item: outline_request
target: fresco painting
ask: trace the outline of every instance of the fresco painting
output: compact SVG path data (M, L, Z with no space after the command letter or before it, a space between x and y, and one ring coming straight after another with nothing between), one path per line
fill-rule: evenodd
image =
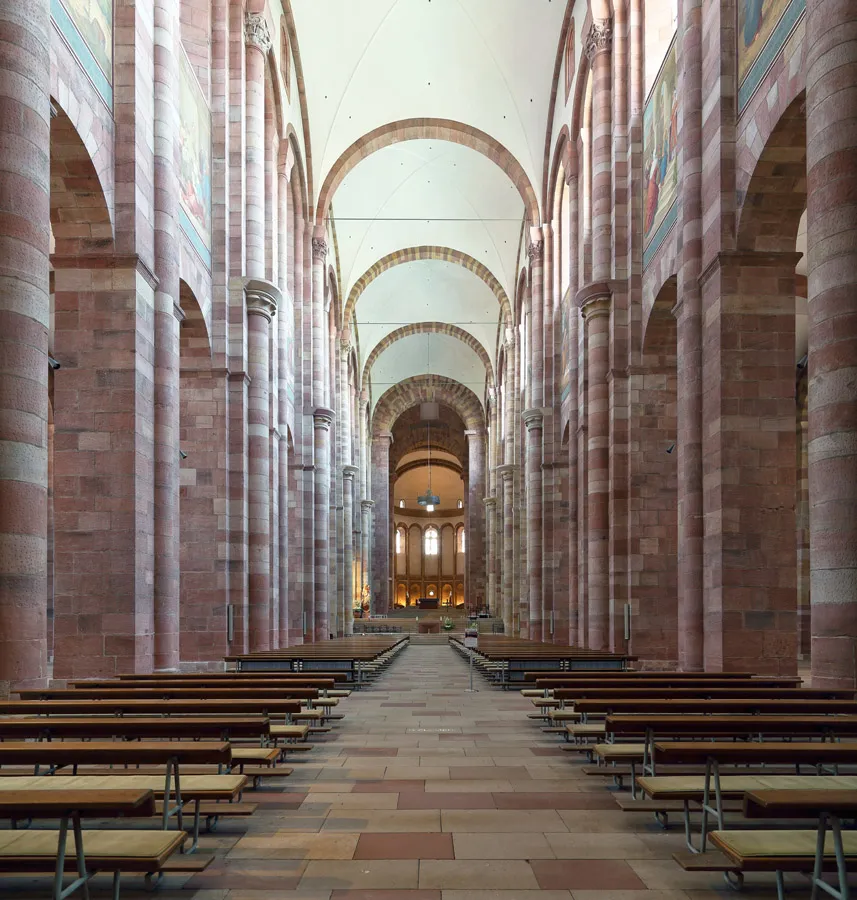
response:
M62 4L102 73L112 84L113 30L113 0L62 0Z
M674 38L647 101L644 113L644 196L643 200L644 220L644 246L648 246L657 237L662 238L665 232L662 227L674 209L677 193L678 161L678 111L676 43Z
M180 189L183 223L186 233L188 222L194 232L187 235L205 260L210 257L211 237L211 116L206 100L186 54L181 54L180 103Z
M751 68L759 56L790 4L791 0L738 0L738 64L739 84L743 82Z

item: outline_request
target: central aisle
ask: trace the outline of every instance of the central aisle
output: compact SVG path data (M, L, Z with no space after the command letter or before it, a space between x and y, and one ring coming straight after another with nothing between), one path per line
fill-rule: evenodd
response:
M709 900L725 896L719 874L684 874L670 857L684 847L680 832L661 833L649 815L625 813L617 808L603 779L581 775L582 758L561 751L556 735L546 735L526 716L533 708L516 691L505 693L477 678L478 693L467 694L467 664L446 645L409 647L374 685L354 694L339 707L347 717L301 762L289 762L295 769L285 793L265 790L244 795L262 807L249 821L246 836L219 832L205 840L222 858L169 897L186 900L548 900ZM775 895L758 891L753 900Z

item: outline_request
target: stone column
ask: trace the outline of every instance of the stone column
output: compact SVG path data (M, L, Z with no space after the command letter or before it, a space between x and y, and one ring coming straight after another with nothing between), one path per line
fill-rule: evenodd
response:
M587 345L588 423L587 462L588 608L588 648L595 650L608 649L610 624L609 593L609 396L608 376L610 357L609 339L610 309L611 305L609 288L604 283L587 286L578 294L577 303L583 314Z
M496 583L496 567L497 553L495 536L496 522L496 497L485 497L483 500L486 532L485 551L487 563L487 591L486 598L487 606L491 616L497 616Z
M313 602L314 607L313 622L308 624L315 641L327 639L329 635L328 611L330 527L330 428L335 414L325 406L325 365L326 349L324 335L324 297L325 265L328 248L324 226L315 226L312 239L311 330L312 354L312 369L311 394L314 407L313 533L314 537L313 558L314 579Z
M806 33L807 73L806 104L807 115L809 382L808 400L812 674L814 687L857 687L857 437L857 225L857 141L854 136L857 119L857 20L853 3L808 0Z
M498 467L498 473L502 482L503 512L503 551L502 612L505 634L512 636L514 621L514 475L517 467L511 463Z
M486 485L486 444L484 431L476 431L466 430L465 434L468 448L468 467L466 525L465 576L465 608L471 612L475 613L479 605L485 603L486 579L485 529L485 514L483 503Z
M543 411L540 407L523 411L523 421L527 430L526 437L525 472L527 505L526 512L526 541L527 579L529 595L529 622L526 634L522 632L521 637L539 641L543 640L544 616L542 589L543 580L542 477Z
M362 604L365 587L371 587L372 582L371 575L370 550L371 546L373 518L372 513L374 506L374 501L365 498L361 503L361 571L362 584L358 588L359 597Z
M246 93L245 136L245 160L246 196L245 219L246 235L245 239L246 271L249 277L265 278L265 59L273 43L264 14L248 12L245 18L245 41L246 45L245 64Z
M593 22L586 40L585 50L590 63L592 74L592 113L593 121L592 144L592 280L596 282L606 281L611 277L612 265L612 141L612 22L608 19Z
M279 293L273 285L253 280L246 287L249 386L248 391L248 477L249 611L249 651L270 649L271 601L272 579L270 545L270 520L271 502L269 476L270 470L270 327L279 302Z
M46 624L47 592L47 461L50 192L49 146L50 37L51 29L48 0L8 0L0 5L0 43L5 49L0 61L0 96L4 111L0 119L0 211L3 220L0 229L0 351L3 355L0 408L0 490L3 498L2 547L0 558L0 695L7 696L11 688L43 686L47 675Z
M353 521L354 517L353 508L354 479L359 470L356 466L346 464L343 468L343 531L344 547L343 558L344 580L344 595L342 599L343 631L346 636L353 634L353 624L354 570Z
M154 567L154 666L156 670L176 671L179 665L180 544L179 498L180 368L179 326L183 316L180 306L179 182L178 169L179 113L175 102L179 73L179 0L154 0L154 270L158 283L155 294L154 425L155 466L154 517L155 538Z
M544 608L542 567L543 561L543 476L542 471L543 453L544 359L544 268L543 261L545 244L541 227L532 227L528 251L531 284L530 337L531 351L529 376L531 409L524 411L523 415L527 428L525 452L526 520L526 561L528 600L528 625L521 623L521 637L528 637L533 640L542 640L542 628Z
M329 569L330 535L329 531L330 517L330 432L335 416L333 410L321 407L314 410L314 445L315 449L314 470L314 558L315 580L314 603L314 622L313 635L316 642L329 639Z
M702 167L701 163L702 93L702 0L680 0L679 69L680 130L679 139L682 177L680 210L682 235L678 282L678 301L674 311L677 323L677 441L678 547L677 561L678 647L679 668L684 671L701 671L703 664L703 531L702 428L702 310L699 280L701 269Z
M278 203L279 258L278 284L284 299L291 298L291 304L284 303L277 320L278 327L277 357L279 446L278 461L279 470L277 483L278 491L279 543L277 580L279 587L279 622L278 647L287 647L291 644L289 632L290 604L295 601L289 590L289 453L287 427L289 410L287 386L290 377L291 329L294 298L294 273L289 271L291 213L290 206L291 191L290 177L293 166L293 153L289 144L285 160L279 172Z
M389 463L392 432L381 432L373 436L371 455L372 476L371 480L374 503L374 528L369 528L372 539L372 614L385 615L390 607L390 480Z

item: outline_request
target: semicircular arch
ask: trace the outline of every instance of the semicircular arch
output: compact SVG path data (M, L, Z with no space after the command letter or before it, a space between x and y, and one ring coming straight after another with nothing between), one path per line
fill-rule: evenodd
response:
M379 260L358 279L351 289L343 311L343 326L347 328L353 317L360 297L370 284L385 272L397 266L417 261L430 260L442 261L456 264L470 271L484 282L496 297L500 306L501 315L509 322L512 318L512 307L506 292L498 280L486 266L470 255L450 248L441 246L424 245L401 249L391 253Z
M444 377L432 375L421 375L405 379L387 390L379 399L372 416L372 434L376 435L383 432L390 432L398 417L407 410L423 402L435 402L448 406L458 414L467 430L484 430L484 412L482 404L476 394L460 382Z
M489 356L479 340L470 333L459 327L448 323L427 321L423 322L408 324L386 335L382 340L377 343L368 356L364 365L361 381L361 390L368 390L370 373L373 366L383 352L396 342L413 335L422 334L444 334L459 340L475 352L486 369L486 384L493 384L493 367Z
M517 188L532 225L540 222L537 196L523 167L507 148L489 135L472 126L450 120L427 118L415 118L392 122L374 129L350 145L328 171L319 193L316 220L320 225L327 216L334 193L345 178L364 159L387 146L407 141L428 139L446 141L468 147L480 153L499 166Z

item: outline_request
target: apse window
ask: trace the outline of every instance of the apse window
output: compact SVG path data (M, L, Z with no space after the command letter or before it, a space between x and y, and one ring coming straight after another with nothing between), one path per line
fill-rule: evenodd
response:
M405 501L406 500L402 499L399 502L399 507L404 509L405 507Z
M465 553L465 529L459 529L457 536L457 552L462 554Z
M395 536L395 550L396 554L400 554L404 553L404 529L397 529Z
M439 553L439 533L438 529L431 527L426 530L424 537L424 550L426 556L437 556Z
M459 499L457 502L457 508L459 509L463 509L463 500Z

